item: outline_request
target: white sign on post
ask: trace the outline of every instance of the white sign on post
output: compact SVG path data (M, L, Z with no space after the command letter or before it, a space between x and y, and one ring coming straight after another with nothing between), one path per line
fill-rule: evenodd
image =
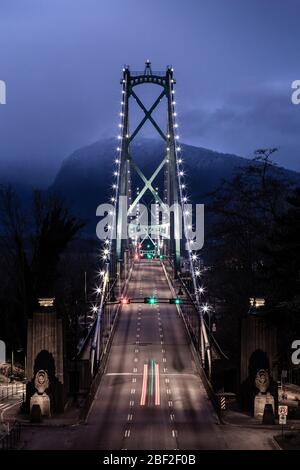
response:
M288 422L287 421L286 415L279 415L279 424L284 425Z

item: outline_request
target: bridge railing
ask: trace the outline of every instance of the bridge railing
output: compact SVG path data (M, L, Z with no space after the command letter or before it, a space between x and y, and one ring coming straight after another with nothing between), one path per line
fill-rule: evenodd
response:
M189 300L190 304L187 304L188 310L184 305L184 309L187 314L187 319L189 323L190 327L199 343L199 330L200 324L192 320L197 314L197 307L187 284L183 276L179 274L178 277L180 283L183 289L186 296ZM213 359L222 357L228 360L228 358L222 349L211 330L207 321L204 317L203 319L205 326L209 332L209 341L210 339L213 355Z
M15 421L15 422L9 430L1 437L0 438L0 450L11 450L16 449L17 446L20 440L21 434L21 425L19 422Z
M22 394L20 393L25 393L26 389L26 384L22 383L16 383L14 384L9 384L6 386L2 386L0 389L0 402L10 398Z
M185 300L181 307L182 312L184 315L187 326L192 340L196 349L199 350L201 341L200 334L201 329L199 313L192 291L192 281L190 277L180 273L179 272L175 284L177 289L181 289L183 295L178 296ZM228 358L217 341L213 333L210 329L208 323L204 316L203 322L209 334L208 335L209 340L212 351L212 359L218 359L222 357L227 360ZM173 278L174 268L172 261L169 257L166 257L165 267L170 278Z
M77 357L81 357L86 349L86 348L90 348L91 338L92 338L95 331L96 323L97 323L97 319L96 317L90 327L88 332L78 349ZM111 298L112 294L114 291L118 284L118 278L117 276L110 282L110 286L106 294L105 300L107 300ZM107 326L108 329L110 329L110 323L112 323L114 319L114 315L113 313L108 316L110 320L109 324Z

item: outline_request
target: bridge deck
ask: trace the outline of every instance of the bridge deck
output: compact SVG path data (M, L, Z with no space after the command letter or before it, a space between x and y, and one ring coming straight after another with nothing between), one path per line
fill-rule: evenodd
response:
M142 303L123 306L120 314L120 318L113 341L106 370L99 387L88 418L88 424L77 443L79 448L104 449L213 449L222 447L222 437L216 422L216 418L201 381L194 366L183 324L177 313L176 306L167 304L148 305ZM145 297L150 295L167 298L171 296L160 262L143 260L135 265L128 293L129 297Z

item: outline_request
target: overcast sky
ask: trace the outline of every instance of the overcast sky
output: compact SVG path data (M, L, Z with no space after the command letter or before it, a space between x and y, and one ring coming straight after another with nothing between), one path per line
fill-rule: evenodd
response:
M151 59L154 70L164 70L168 63L174 66L177 83L176 87L181 141L221 151L249 157L257 147L280 146L276 159L280 165L300 171L300 106L291 105L291 82L300 78L299 46L300 42L300 0L30 0L0 0L0 79L7 83L7 105L0 105L0 171L9 171L17 163L20 177L26 177L29 171L37 180L49 183L65 157L74 150L105 136L116 136L120 101L120 72L123 64L130 64L132 70L142 69L145 59Z

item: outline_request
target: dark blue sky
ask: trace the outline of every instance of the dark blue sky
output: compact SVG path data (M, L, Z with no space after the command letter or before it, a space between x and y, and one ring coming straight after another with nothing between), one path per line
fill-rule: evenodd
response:
M120 94L119 76L122 65L128 62L133 70L142 68L145 59L151 58L154 69L164 69L168 63L174 66L177 82L176 92L182 141L226 152L249 156L257 147L280 146L276 159L280 165L300 171L300 107L290 104L291 82L300 78L299 52L300 36L300 0L51 0L0 0L0 79L5 80L7 87L7 105L0 105L0 171L13 172L17 162L20 177L32 177L49 183L63 160L70 152L103 136L117 135Z

